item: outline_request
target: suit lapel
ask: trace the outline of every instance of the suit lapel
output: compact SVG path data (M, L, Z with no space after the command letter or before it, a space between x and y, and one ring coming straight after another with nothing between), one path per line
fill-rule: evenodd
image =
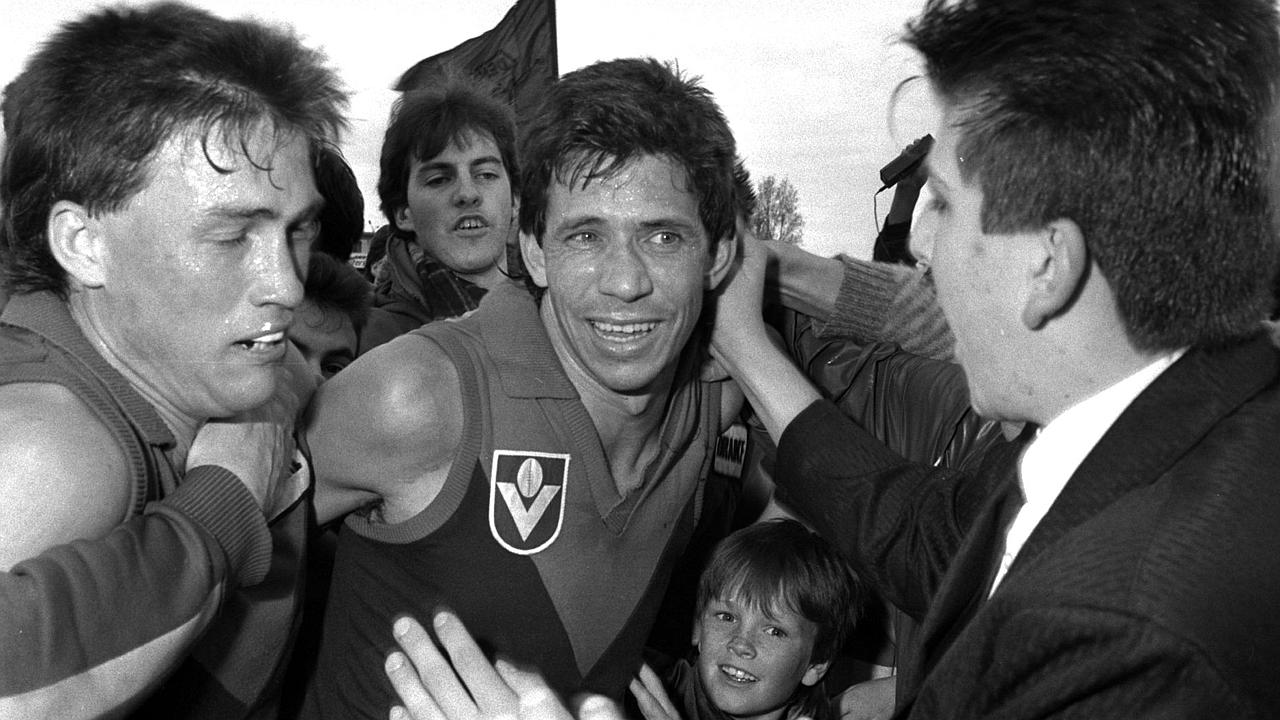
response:
M1002 479L975 519L948 570L945 579L931 602L920 633L920 648L917 654L918 666L914 671L906 669L907 685L914 685L910 678L923 679L983 602L1000 559L1004 531L1023 501L1017 475L1017 462L1025 443L1015 442L1000 450L1004 455L998 462L987 465L988 472L1000 473Z
M1227 415L1267 385L1277 372L1277 355L1267 338L1261 338L1218 351L1192 350L1157 378L1120 416L1078 468L1044 518L1034 530L1009 571L1010 577L1068 532L1133 490L1153 483Z

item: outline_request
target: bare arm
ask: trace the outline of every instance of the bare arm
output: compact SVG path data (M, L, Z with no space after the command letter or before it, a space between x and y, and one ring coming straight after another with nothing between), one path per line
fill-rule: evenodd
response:
M121 711L139 701L177 665L213 617L230 587L259 581L270 562L270 538L258 498L271 496L269 477L283 468L266 469L240 456L281 458L292 419L278 427L225 425L218 438L199 438L206 461L224 459L256 477L257 494L228 469L211 463L190 468L175 493L148 505L144 515L129 517L133 482L122 450L89 408L58 384L15 384L0 387L0 484L7 502L0 504L0 545L5 571L0 577L0 717L92 717ZM273 442L282 452L253 453L251 445Z
M371 351L322 385L313 398L305 420L305 435L316 477L316 513L321 525L364 505L375 504L381 507L386 520L393 521L413 516L429 505L443 485L462 434L463 415L457 370L436 343L415 335L400 337Z
M132 499L131 481L124 452L87 406L61 385L41 383L21 383L0 386L0 479L0 554L0 569L5 570L56 545L76 539L100 537L128 516Z
M766 280L770 297L786 307L822 320L829 318L835 310L835 302L840 292L844 278L844 264L838 259L819 256L790 243L759 241L759 245L767 251Z

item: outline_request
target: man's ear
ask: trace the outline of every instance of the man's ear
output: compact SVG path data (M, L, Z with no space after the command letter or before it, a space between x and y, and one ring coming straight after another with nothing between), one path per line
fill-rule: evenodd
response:
M55 202L50 211L46 231L49 247L56 261L76 282L86 287L101 287L105 281L104 261L107 251L100 222L91 216L86 207L66 200Z
M828 661L816 664L811 664L802 677L801 683L807 687L811 687L823 679L830 665L830 659Z
M406 232L414 232L414 227L409 208L406 204L396 209L394 213L396 227L401 231Z
M520 247L522 259L526 269L534 283L539 287L543 288L547 287L545 258L543 250L533 235L520 232L519 237Z
M1089 254L1082 232L1074 221L1064 218L1051 221L1041 232L1036 249L1035 263L1032 267L1028 294L1022 313L1022 322L1029 330L1039 330L1051 319L1067 310L1081 289L1087 277Z
M705 289L709 291L715 290L728 275L738 253L739 236L733 234L718 241L712 256L712 261L705 274Z
M699 640L701 632L701 613L699 613L699 617L696 617L692 628L691 641L691 645L695 648L699 648Z

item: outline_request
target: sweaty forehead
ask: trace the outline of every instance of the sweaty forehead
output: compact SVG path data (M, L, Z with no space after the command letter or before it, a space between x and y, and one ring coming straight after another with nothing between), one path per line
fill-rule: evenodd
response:
M633 175L647 173L660 167L663 174L670 179L676 189L691 194L696 194L688 169L679 161L664 154L641 154L625 157L585 151L568 154L557 163L551 177L552 185L561 184L573 190L582 190L598 183L617 186L626 184Z
M548 220L572 220L584 217L595 217L651 223L669 222L696 226L701 231L698 201L682 167L664 157L651 155L641 157L611 168L581 169L574 175L556 178L548 194Z

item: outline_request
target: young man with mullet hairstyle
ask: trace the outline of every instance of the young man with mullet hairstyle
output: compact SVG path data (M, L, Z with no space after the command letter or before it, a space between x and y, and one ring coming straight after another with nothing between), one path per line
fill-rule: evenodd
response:
M431 321L454 317L475 309L486 292L506 280L508 242L512 243L520 183L514 119L511 109L473 87L454 83L443 88L405 92L393 109L381 152L378 191L391 234L387 241L385 259L375 280L375 309L361 339L362 352Z
M306 528L306 471L292 472L294 418L312 382L284 338L303 293L302 279L322 202L313 179L314 148L337 139L345 96L321 57L286 32L171 3L140 8L96 11L57 30L4 92L3 115L6 142L0 183L4 284L11 297L0 318L0 670L0 718L158 717L227 719L274 716L278 676L290 646Z
M970 472L909 465L819 397L784 357L767 347L758 313L764 271L760 247L746 248L742 272L722 296L713 346L779 443L776 497L843 549L861 576L922 623L917 653L899 672L897 716L912 718L1265 718L1280 708L1280 552L1280 355L1263 328L1277 261L1275 123L1280 64L1280 18L1269 0L932 0L907 32L944 113L928 163L932 195L913 244L927 259L976 411L989 418L1030 423L1040 431L992 452Z
M454 322L433 323L369 352L320 388L309 411L307 437L314 454L321 520L357 507L341 533L317 673L304 712L308 717L383 718L396 700L382 663L394 646L393 621L406 614L425 618L440 603L455 609L487 645L510 659L539 667L562 694L587 688L621 699L637 669L673 564L687 544L701 512L701 493L724 418L734 418L741 398L727 383L701 380L706 351L698 326L706 298L726 276L734 256L734 142L726 120L706 90L656 61L631 59L598 63L562 77L526 130L522 158L529 173L520 204L521 250L535 294L512 282L491 289L476 312Z

